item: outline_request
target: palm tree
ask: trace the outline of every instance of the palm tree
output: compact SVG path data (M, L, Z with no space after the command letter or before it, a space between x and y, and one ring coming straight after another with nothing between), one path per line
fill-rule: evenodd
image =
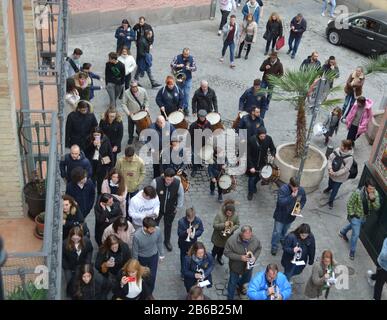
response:
M365 66L364 68L365 70L365 74L377 73L378 72L383 73L387 73L387 55L381 55L383 56L378 56L375 58L370 58L368 62Z
M273 92L274 100L288 101L295 106L298 111L296 123L297 130L296 135L296 140L295 157L300 158L304 151L306 140L306 135L307 131L306 124L306 114L305 109L307 98L309 95L311 86L322 76L322 71L313 67L311 68L304 68L300 70L292 70L285 72L282 77L277 77L273 75L269 75L268 80L269 84L274 87ZM327 107L336 105L342 101L341 99L323 100L322 106ZM325 75L326 79L334 81L335 73L333 72L327 72ZM341 88L335 87L328 92L331 93Z

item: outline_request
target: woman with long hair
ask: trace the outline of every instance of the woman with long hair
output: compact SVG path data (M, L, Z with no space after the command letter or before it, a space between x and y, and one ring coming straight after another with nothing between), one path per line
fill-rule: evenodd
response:
M62 196L63 203L62 201L63 207L63 240L67 239L68 236L71 229L75 226L80 226L84 227L84 217L82 213L79 208L78 204L72 196L66 194ZM83 230L85 235L87 235L87 234L86 230Z
M66 89L65 102L68 107L69 105L69 107L71 111L75 111L76 108L78 103L80 100L80 96L78 90L76 89L75 80L72 78L68 78L66 81Z
M251 45L256 42L257 32L257 23L254 21L253 16L250 12L246 17L246 18L241 25L241 33L239 41L239 50L238 54L236 58L240 58L244 46L246 45L247 47L245 58L247 61L249 53L251 49Z
M130 51L128 47L124 46L119 50L118 55L119 55L118 60L118 61L122 62L125 66L125 90L129 89L129 84L131 80L131 74L134 70L136 67L136 62Z
M121 151L121 147L123 135L123 124L121 116L114 107L109 107L104 114L104 118L100 120L99 126L102 131L109 139L112 149L113 156L111 166L114 167L116 163L117 156Z
M103 286L102 279L98 275L94 273L94 269L92 264L86 264L82 265L77 273L72 290L71 295L72 300L103 300L103 296L102 294L103 290Z
M284 274L290 282L290 278L301 273L307 264L313 265L314 261L315 253L315 240L314 236L311 232L311 227L307 224L303 223L297 228L286 236L284 241L283 252L281 263L284 268ZM301 263L302 260L305 263L299 265L295 263L297 262Z
M95 127L92 132L86 144L85 153L86 156L89 160L92 165L92 169L93 175L92 180L97 184L97 190L98 194L101 194L101 189L102 183L107 174L112 166L113 154L112 147L109 138L104 133L100 127Z
M120 217L117 219L110 225L105 229L102 238L102 242L104 242L108 236L113 234L113 235L117 236L120 240L127 244L129 248L132 248L135 229L131 223L124 217Z
M146 281L150 274L150 269L141 265L137 259L131 259L124 265L122 269L119 273L117 277L116 285L113 289L114 298L122 300L154 300L150 292L148 283Z
M127 190L124 179L120 172L115 168L112 168L107 175L101 186L101 192L103 193L107 193L113 195L120 203L120 207L124 215L126 212L126 202Z
M266 40L266 46L264 55L267 55L269 51L270 45L271 43L271 48L273 53L275 50L275 46L277 41L283 34L283 25L280 17L277 13L273 12L268 20L267 24L266 25L266 30L264 36Z
M64 273L67 284L67 294L70 295L70 287L74 280L75 273L81 265L91 263L93 248L91 241L86 237L85 237L81 226L74 226L69 232L67 240L63 241L62 260L62 266L64 270Z
M207 280L211 283L206 287L212 287L212 278L211 273L214 267L213 257L207 253L204 244L201 242L195 242L192 246L188 252L188 254L185 258L183 271L184 277L184 284L188 293L192 286L199 282Z
M328 250L324 250L322 254L321 259L316 262L313 266L312 273L306 285L305 290L305 296L311 299L320 299L325 291L324 298L328 299L329 292L331 286L334 286L334 282L337 264L334 259L332 251Z

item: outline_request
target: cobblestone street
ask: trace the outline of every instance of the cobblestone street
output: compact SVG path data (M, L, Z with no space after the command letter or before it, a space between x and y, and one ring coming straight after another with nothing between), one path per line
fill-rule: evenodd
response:
M274 11L284 18L284 23L287 27L291 19L299 12L303 13L308 23L308 29L303 38L295 60L286 55L287 45L279 52L279 57L285 69L298 69L302 61L316 49L319 53L322 63L332 54L336 57L340 71L340 78L334 83L343 87L349 74L358 66L366 64L366 58L355 52L345 48L330 45L325 37L325 28L329 18L320 16L320 1L308 0L273 0L266 1L263 19L259 24L257 42L253 46L248 60L237 59L235 71L229 68L227 51L224 64L219 62L222 40L217 35L220 17L218 7L215 20L209 20L163 26L154 26L155 40L153 52L153 74L158 82L163 83L166 76L170 73L169 65L173 57L181 52L182 48L189 47L196 60L198 71L194 73L191 97L202 79L208 80L209 86L215 90L218 98L219 111L226 126L230 127L237 114L239 98L246 89L252 86L253 80L262 76L259 68L264 59L264 47L265 41L262 37L269 14ZM348 181L341 187L333 210L328 209L326 196L322 194L328 180L326 175L317 191L307 195L307 202L303 212L304 218L298 218L292 226L292 230L302 222L309 223L316 240L316 258L320 257L323 249L332 249L335 258L339 263L349 267L349 290L331 290L330 299L346 300L351 299L368 300L372 298L372 288L367 284L366 273L368 269L374 270L375 266L359 240L355 261L348 260L349 246L337 236L339 230L346 222L346 204L350 193L356 188L364 162L368 159L371 149L365 137L361 136L356 145L354 156L359 165L359 173L357 179ZM238 175L236 190L224 196L224 199L233 199L237 201L237 211L240 216L241 225L248 224L253 225L253 232L262 243L262 252L258 259L259 265L254 268L254 272L261 271L268 263L275 262L280 266L282 250L274 258L270 253L270 245L277 188L275 184L262 186L258 183L258 192L251 201L247 201L247 177ZM221 208L215 196L210 196L208 170L204 167L194 179L190 177L191 187L185 198L185 208L193 206L204 223L205 231L200 239L205 245L208 252L212 249L211 237L213 218ZM171 242L174 248L172 252L166 252L165 259L159 266L154 294L156 299L183 299L186 293L180 274L179 250L177 246L177 220L184 215L185 210L181 210L176 217L173 225ZM104 69L108 53L115 50L114 29L79 35L71 35L69 39L69 52L78 47L83 50L82 62L92 62L94 72L104 77ZM265 118L265 125L276 146L295 140L295 130L296 112L288 102L272 101ZM217 262L212 273L214 287L204 291L211 299L225 299L228 276L228 259L224 258L225 264L221 267ZM374 112L378 109L384 88L380 80L381 75L369 75L365 82L364 95L375 101ZM292 299L304 299L304 288L312 270L311 266L307 266L302 274L294 278ZM93 102L98 122L108 103L107 90L97 91ZM154 100L158 90L150 89L149 79L145 77L140 80L141 85L145 87L150 95L151 103L151 116L153 121L160 112ZM344 125L340 125L338 134L334 139L336 146L346 137L347 131ZM325 153L323 138L313 137L311 142ZM143 185L150 183L153 173L151 165L147 163L147 175ZM94 230L94 214L90 213L87 222L90 230ZM124 127L123 149L128 139L127 132L127 122L125 118ZM318 122L324 120L328 112L321 109ZM344 98L344 92L340 90L335 96ZM241 12L238 8L237 21L241 22ZM284 33L287 40L288 26ZM133 56L136 50L132 43ZM194 122L193 118L189 116L189 121Z

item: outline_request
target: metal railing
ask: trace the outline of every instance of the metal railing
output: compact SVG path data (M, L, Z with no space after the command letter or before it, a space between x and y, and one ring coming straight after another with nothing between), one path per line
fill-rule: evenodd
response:
M32 110L20 110L18 113L18 124L20 136L21 154L25 164L26 155L24 150L32 150L32 158L40 179L44 180L45 200L44 233L42 249L40 251L24 253L10 254L3 268L3 278L6 295L12 292L16 287L20 286L24 287L26 279L35 281L40 272L43 272L43 284L46 283L48 291L47 295L47 299L60 299L61 295L61 271L62 215L60 194L61 196L60 187L61 180L59 166L58 141L58 127L57 112L52 111ZM23 134L24 131L32 131L31 140ZM28 117L30 121L25 122L23 119Z

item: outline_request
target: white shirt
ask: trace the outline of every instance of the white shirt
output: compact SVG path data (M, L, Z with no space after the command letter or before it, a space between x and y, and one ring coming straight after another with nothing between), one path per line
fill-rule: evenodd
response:
M139 285L138 286L136 281L134 282L129 282L128 285L128 294L125 296L131 299L135 298L136 297L141 293L142 289L142 281L139 281Z
M160 202L158 196L153 199L148 200L143 197L143 191L140 191L136 196L130 199L129 210L129 215L132 219L133 224L137 226L142 226L142 222L144 218L153 215L158 217L159 213L160 206Z
M221 10L227 11L231 12L232 9L236 10L236 4L235 0L219 0L220 11Z
M129 75L136 67L136 62L133 56L129 55L125 57L124 56L120 56L118 57L118 61L122 62L125 66L125 75Z

